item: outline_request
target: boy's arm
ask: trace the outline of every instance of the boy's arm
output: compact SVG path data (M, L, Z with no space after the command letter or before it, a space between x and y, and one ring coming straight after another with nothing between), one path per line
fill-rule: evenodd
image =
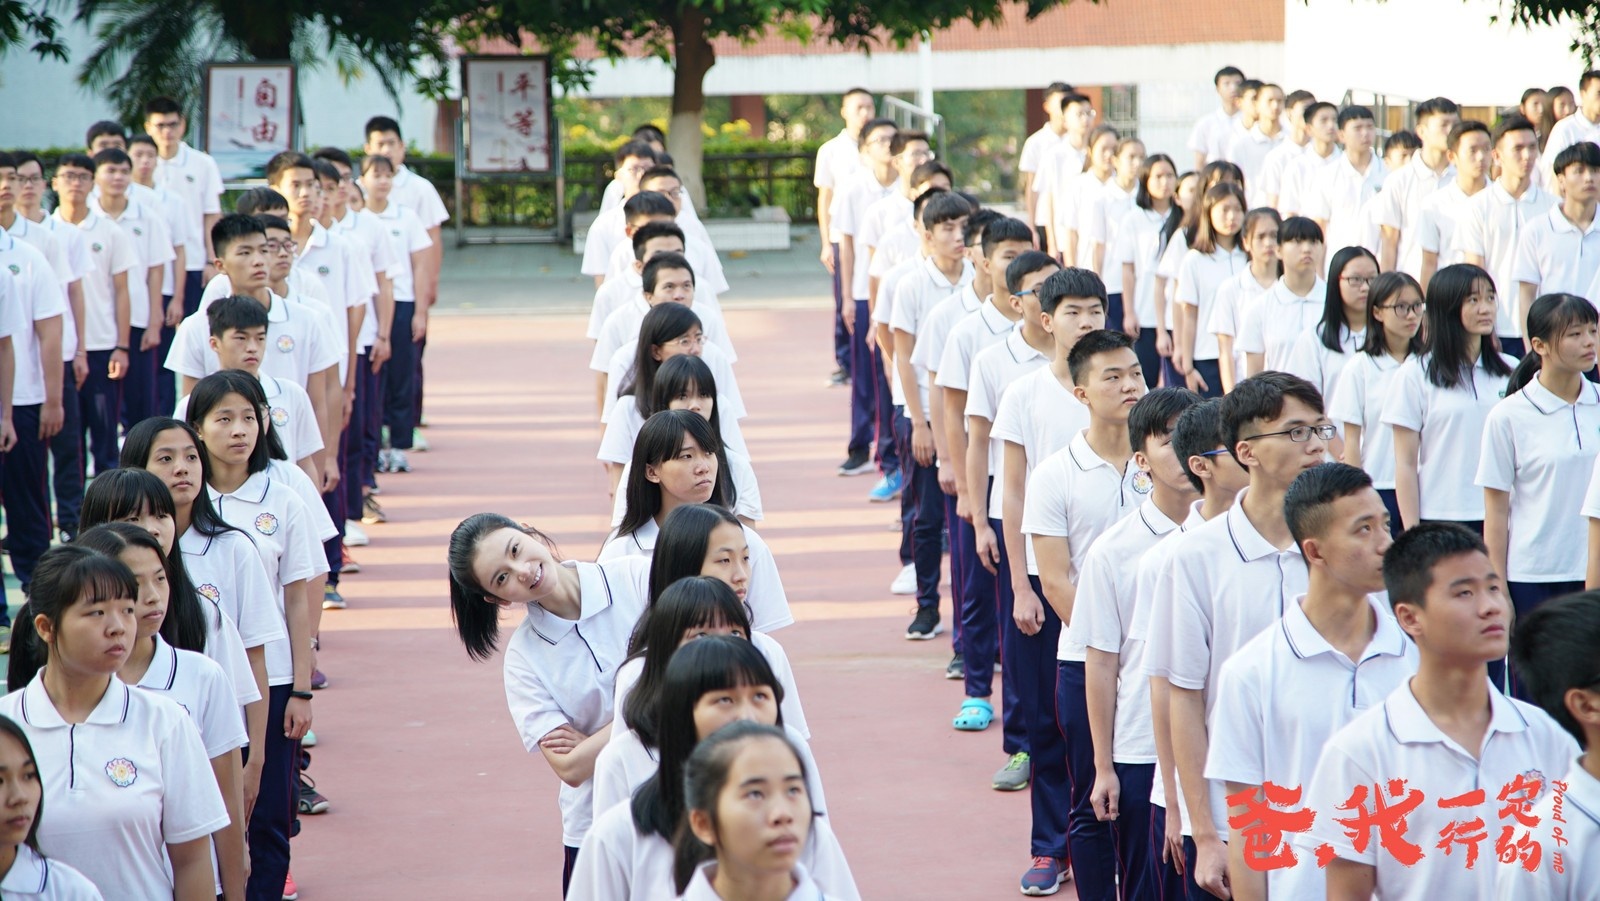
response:
M39 440L47 440L61 431L64 419L63 396L63 372L62 367L46 362L42 367L46 398L40 414ZM61 359L61 317L57 315L34 322L34 328L39 346L39 353L41 361L52 361ZM0 386L6 392L7 408L9 413L10 385ZM159 338L159 323L155 327Z
M970 500L971 484L968 472L968 445L963 412L966 405L967 391L946 387L940 388L941 398L939 405L943 410L945 438L945 447L940 449L941 458L952 472L955 483L958 516L964 519L970 516Z
M1033 636L1042 628L1044 621L1042 604L1030 581L1025 562L1027 543L1022 531L1022 521L1025 503L1028 463L1025 448L1009 440L1004 442L1004 462L1002 527L1005 546L1010 564L1014 600L1013 617L1023 634ZM1050 595L1051 588L1046 587L1046 598L1060 614L1061 608ZM1059 575L1062 581L1066 581L1070 563L1069 558L1062 558L1068 563ZM1067 613L1062 618L1064 628L1070 614L1071 599L1067 599ZM1041 585L1045 584L1045 567L1040 562Z
M922 408L919 388L911 358L916 339L915 335L900 329L893 329L894 363L904 389L906 417L910 420L912 431L912 455L920 467L932 465L935 450L930 425Z
M1087 712L1093 748L1095 779L1091 795L1091 803L1098 819L1105 821L1115 820L1119 817L1120 781L1114 767L1113 746L1120 655L1089 647L1086 651L1085 671ZM1040 550L1036 539L1036 553Z
M148 351L159 347L161 339L161 331L164 321L165 311L162 304L162 286L165 264L148 267L146 275L148 306L148 323L140 342L140 351Z
M1228 848L1228 867L1229 887L1235 901L1268 901L1268 882L1266 872L1250 867L1244 858L1247 844L1239 829L1232 824L1232 816L1246 814L1248 805L1229 805L1230 816ZM1231 798L1241 792L1248 791L1252 797L1258 797L1261 787L1257 785L1226 781L1226 796Z
M113 379L121 379L127 370L131 322L131 304L128 283L128 271L113 275L114 299L114 318L116 334L116 344L110 356L108 367L108 376Z
M1209 783L1203 774L1209 743L1205 718L1206 711L1203 691L1171 685L1170 692L1172 748L1196 847L1196 884L1220 898L1227 898L1227 848L1217 832L1210 807Z
M992 574L997 573L999 558L999 545L988 518L988 459L986 451L989 445L992 421L981 416L967 416L970 452L967 456L968 504L972 516L977 560Z

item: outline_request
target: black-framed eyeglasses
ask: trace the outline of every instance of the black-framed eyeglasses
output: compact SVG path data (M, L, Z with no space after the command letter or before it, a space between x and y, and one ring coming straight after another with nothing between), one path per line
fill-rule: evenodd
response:
M1228 452L1228 448L1219 448L1214 450L1198 454L1195 456L1206 457L1211 457L1221 455Z
M1422 302L1408 304L1389 304L1380 306L1379 309L1391 310L1397 313L1403 317L1408 317L1412 315L1419 315L1424 312L1426 308L1426 304Z
M1307 443L1313 434L1323 441L1331 440L1337 433L1336 427L1330 423L1320 425L1303 425L1280 431L1259 434L1245 437L1239 440L1254 440L1262 438L1287 435L1293 443Z

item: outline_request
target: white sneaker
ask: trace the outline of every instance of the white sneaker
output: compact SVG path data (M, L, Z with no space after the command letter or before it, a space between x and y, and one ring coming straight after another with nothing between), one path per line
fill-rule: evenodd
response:
M369 545L370 541L369 537L362 527L360 523L354 520L346 520L345 529L345 536L343 542L346 546L359 547Z
M907 564L891 583L890 590L893 595L915 595L917 591L917 576L914 565Z

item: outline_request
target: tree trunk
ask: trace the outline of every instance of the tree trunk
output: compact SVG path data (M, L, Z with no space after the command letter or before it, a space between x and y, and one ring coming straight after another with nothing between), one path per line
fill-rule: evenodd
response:
M668 149L674 160L675 167L699 210L706 214L706 196L702 177L703 163L704 77L715 62L715 53L706 33L707 17L696 8L684 6L673 28L674 48L674 90L668 134Z

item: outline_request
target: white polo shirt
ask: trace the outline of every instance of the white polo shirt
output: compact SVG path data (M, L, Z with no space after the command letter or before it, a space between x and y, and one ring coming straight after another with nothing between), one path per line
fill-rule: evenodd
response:
M1051 221L1053 209L1057 202L1054 198L1066 189L1071 180L1083 172L1087 150L1074 147L1064 134L1061 140L1046 152L1042 159L1033 184L1033 190L1038 196L1035 225L1054 227Z
M268 315L267 349L261 360L260 371L261 375L282 378L303 386L307 384L310 375L336 366L346 355L344 346L334 343L333 327L322 310L305 302L272 294ZM221 369L220 361L209 345L209 323L203 310L184 319L176 329L172 347L165 362L165 368L181 375L202 378Z
M1185 145L1187 149L1195 153L1204 153L1208 163L1226 158L1232 136L1238 131L1241 114L1237 112L1230 114L1219 107L1208 112L1196 122Z
M263 472L252 475L234 492L224 495L208 485L206 489L217 512L223 520L245 532L254 544L273 590L275 611L287 634L287 621L284 604L284 586L311 578L327 568L323 551L310 526L311 521L305 505L295 491ZM265 651L269 686L291 685L294 678L291 648L287 638L267 643Z
M642 291L642 277L630 267L625 273L615 278L608 277L595 292L585 336L591 340L598 340L602 328L610 314Z
M617 731L622 725L624 707L615 703L612 735L595 760L593 781L593 809L598 814L603 814L614 806L626 805L638 788L659 770L659 750L646 747L638 733L632 730ZM826 812L825 796L814 758L807 739L785 721L784 729L790 742L794 745L807 776L807 789L814 811L820 815Z
M1354 355L1360 354L1367 335L1366 328L1354 333L1342 322L1339 326L1339 351L1330 350L1323 342L1318 325L1301 333L1278 368L1307 380L1316 385L1326 404L1334 394L1344 368ZM1335 419L1336 426L1344 421Z
M1418 670L1418 652L1378 594L1367 597L1375 625L1374 634L1356 662L1329 644L1303 612L1304 595L1287 605L1283 617L1240 648L1221 668L1217 689L1217 700L1209 721L1210 740L1204 776L1217 783L1272 784L1294 789L1310 782L1322 749L1336 732L1365 711L1378 706ZM1297 866L1268 873L1270 894L1285 898L1320 898L1325 877L1309 855L1302 854ZM1227 810L1212 809L1219 835L1228 835ZM1332 814L1319 810L1319 818Z
M935 374L934 383L939 387L964 391L968 389L972 363L978 353L994 344L1004 341L1017 325L996 306L992 293L980 301L969 285L965 291L941 301L929 315L925 328L931 346L942 328L945 335L937 361L927 365Z
M1029 467L1024 477L1030 480L1042 462L1068 447L1090 423L1089 411L1055 375L1050 365L1044 365L1019 376L1003 393L991 430L992 440L1018 445L1024 452ZM1027 573L1036 576L1039 572L1031 535L1024 534ZM1003 499L1004 491L997 477L996 494ZM1002 501L989 512L997 517L1003 506ZM1002 443L999 457L1004 460L1004 447Z
M1086 267L1093 262L1092 255L1095 245L1103 246L1102 264L1097 273L1101 275L1109 294L1121 295L1122 260L1118 255L1118 231L1124 217L1135 208L1135 189L1124 190L1112 176L1099 189L1092 192L1080 211L1079 234L1080 255Z
M749 640L767 661L784 692L780 708L785 724L803 739L809 741L811 734L800 702L791 664L781 644L764 632L752 630ZM633 657L624 663L617 672L613 708L618 714L613 723L612 742L621 736L632 732L622 715L628 698L642 674L644 663L642 657ZM649 570L645 568L635 571L639 581L638 590L649 593Z
M382 212L375 213L389 240L389 255L395 261L388 271L392 284L392 292L397 303L413 303L416 297L414 268L412 262L412 254L426 250L432 246L432 240L423 221L410 209L392 200Z
M1459 243L1460 223L1469 213L1473 196L1465 193L1457 180L1452 180L1449 184L1442 186L1425 200L1420 207L1416 231L1419 251L1437 254L1437 268L1464 262L1464 254Z
M254 543L246 532L228 530L208 538L191 526L178 540L185 570L198 593L218 608L235 628L243 648L249 649L288 639L284 621L274 602L274 589Z
M1526 224L1542 217L1558 204L1558 198L1530 182L1520 198L1514 198L1496 181L1469 200L1467 212L1457 225L1456 240L1460 253L1481 256L1496 285L1498 294L1514 298L1516 291L1515 271L1522 232ZM1497 334L1507 337L1519 337L1521 333L1520 319L1514 304L1501 302L1498 313Z
M310 237L301 248L294 265L323 286L326 295L318 298L323 304L323 310L330 325L333 343L342 350L350 346L348 311L353 308L366 308L377 291L376 281L371 270L364 267L360 258L364 250L348 239L331 233L319 224L313 223ZM346 352L340 354L339 373L341 384L345 382L350 355Z
M876 297L879 303L886 306L892 305L892 297L884 289L883 281L889 271L904 262L922 258L921 239L908 221L893 227L879 239L868 268L870 289L870 279L877 276L880 280Z
M37 761L46 815L39 822L37 839L44 856L66 863L100 886L115 887L120 897L146 899L171 897L175 888L165 846L202 838L228 825L229 817L196 728L178 704L150 692L135 691L114 677L88 719L76 725L65 722L45 690L42 669L27 686L0 699L0 713L14 720L28 736Z
M1325 167L1315 168L1315 176L1307 187L1302 199L1300 214L1310 218L1325 221L1325 246L1335 251L1348 246L1365 246L1369 243L1364 215L1367 205L1377 199L1389 172L1381 158L1375 151L1365 172L1358 172L1345 153L1336 154Z
M852 293L849 299L864 300L869 297L869 274L870 254L861 234L867 210L877 201L899 191L899 179L891 181L889 185L881 185L869 166L863 165L851 178L836 187L830 212L830 226L841 238L850 237L854 243L854 265L852 273L841 273L841 279L849 278L847 285Z
M637 290L617 308L613 310L602 324L590 361L590 369L602 372L609 370L609 362L618 349L627 344L636 344L644 317L653 307L644 297L641 290ZM701 305L697 296L691 307L700 321L703 335L707 342L718 344L730 363L738 361L719 310L714 307Z
M257 375L268 401L272 431L277 434L289 461L295 463L323 449L324 444L309 397L301 386L284 379ZM186 421L190 396L186 395L178 400L173 413L173 418Z
M1235 131L1230 137L1226 158L1240 167L1244 175L1249 208L1266 206L1268 192L1261 176L1267 159L1273 150L1285 143L1285 134L1281 129L1276 135L1269 137L1262 130L1259 122L1246 131Z
M731 364L718 345L711 343L702 348L701 359L711 371L716 384L723 438L727 446L744 453L748 453L737 421L748 415ZM635 362L637 343L636 339L618 348L612 356L607 370L608 378L602 410L602 421L608 416L618 400L616 393L627 378Z
M1318 155L1313 142L1308 142L1299 155L1286 165L1278 196L1278 208L1283 216L1306 215L1305 211L1321 171L1345 158L1336 145L1332 147L1329 155L1325 157Z
M1074 436L1064 448L1042 459L1028 479L1021 529L1026 536L1067 537L1072 570L1069 575L1075 586L1081 578L1085 557L1098 538L1124 516L1135 510L1148 496L1154 485L1148 473L1137 468L1130 456L1121 472L1111 463L1098 456L1088 444L1085 431ZM1084 662L1085 646L1079 635L1072 632L1069 621L1061 631L1058 643L1058 660ZM1030 560L1030 574L1037 574L1037 562Z
M131 243L121 229L109 220L91 211L77 226L89 248L91 269L82 279L85 313L85 351L111 351L116 347L114 275L127 273L131 298L139 260ZM58 210L51 215L60 218Z
M1561 292L1583 295L1590 287L1600 269L1600 214L1583 231L1565 217L1559 205L1553 205L1546 214L1528 221L1520 236L1512 275L1517 282L1525 282L1535 286L1535 296ZM1514 291L1502 290L1496 293L1515 299Z
M1326 398L1327 416L1336 423L1355 424L1361 428L1361 467L1372 477L1376 490L1393 490L1395 483L1395 454L1391 427L1382 421L1383 408L1393 380L1402 365L1386 352L1375 356L1362 352L1353 352L1341 372L1335 389Z
M1540 171L1544 174L1546 182L1552 186L1555 182L1554 161L1557 155L1568 147L1583 141L1600 144L1600 123L1589 121L1580 109L1554 123L1540 157Z
M1534 898L1556 901L1600 901L1600 861L1592 851L1600 845L1600 781L1583 768L1581 756L1574 760L1559 785L1554 782L1532 811L1539 824L1530 831L1543 850L1543 858L1532 873L1520 865L1501 865L1495 868L1495 901L1522 901ZM1560 858L1561 872L1556 870L1557 854Z
M85 279L94 270L89 244L82 231L51 214L38 223L47 229L60 248L63 263L54 263L65 290L71 282ZM78 345L76 320L69 304L63 313L62 336L62 362L71 363L79 349ZM25 235L31 234L32 230L19 233L14 222L12 233L29 240ZM25 218L18 215L18 222Z
M682 897L682 901L724 901L713 885L716 873L716 861L708 861L696 869ZM794 888L786 897L786 901L837 901L838 896L825 893L812 878L804 866L797 863L792 872Z
M228 680L220 666L202 654L173 648L157 633L151 639L155 644L155 654L145 673L135 686L172 700L189 715L198 729L207 759L212 759L247 744L248 737Z
M1424 163L1422 151L1412 154L1407 163L1385 179L1375 210L1377 225L1400 229L1400 239L1397 254L1397 268L1414 276L1420 275L1422 247L1420 243L1422 206L1426 200L1436 192L1454 184L1456 176L1454 165L1448 163L1442 172L1435 172Z
M913 347L912 362L926 370L936 385L941 362L954 329L967 314L986 304L991 294L980 299L974 291L974 281L966 284L963 288L937 301L927 312L918 326L918 338Z
M1064 140L1064 133L1057 134L1047 123L1031 134L1025 139L1020 151L1017 170L1032 174L1038 172L1050 150Z
M1475 521L1484 519L1484 497L1474 478L1479 469L1481 441L1490 411L1500 402L1509 377L1492 375L1483 368L1482 356L1471 370L1471 382L1447 389L1435 385L1427 378L1425 368L1431 354L1408 357L1394 376L1381 413L1381 422L1389 426L1407 428L1420 433L1418 472L1421 518L1425 520ZM1509 368L1515 368L1516 360L1502 354Z
M219 169L211 156L181 141L177 152L172 159L159 158L153 177L156 186L173 192L183 199L200 242L198 253L186 253L186 271L201 271L208 262L204 249L206 245L204 218L207 214L221 214L221 198L224 188Z
M730 475L737 496L731 512L748 521L759 522L764 519L764 510L757 480L750 459L744 452L723 448ZM626 488L631 472L631 443L628 452L628 459L619 461L607 459L618 454L608 449L607 443L613 441L613 428L616 422L608 422L599 458L607 462L620 462L623 467L614 501L610 527L614 529L622 522L626 512ZM630 404L614 407L613 418L619 410L633 410L632 414L626 417L638 423L637 408ZM638 436L635 428L632 437ZM622 432L626 427L617 429Z
M46 257L30 245L0 230L0 266L11 276L8 302L0 310L0 334L11 336L14 359L14 379L12 403L19 406L42 404L46 398L43 364L35 323L53 318L63 317L67 307L65 293Z
M396 167L390 198L390 202L404 207L414 213L426 229L434 228L449 220L449 214L435 185L403 164Z
M1112 757L1116 763L1153 764L1156 760L1148 681L1143 668L1145 642L1129 633L1137 603L1138 563L1147 551L1179 527L1146 498L1133 513L1120 518L1095 540L1083 559L1069 631L1074 644L1118 655L1117 699L1113 727Z
M759 534L747 525L743 529L749 552L750 575L745 601L752 627L761 632L774 632L794 622L782 581L771 550ZM632 535L618 536L613 530L597 556L597 562L603 563L627 557L651 558L661 527L653 520L648 520Z
M1318 277L1306 296L1293 294L1283 279L1279 279L1253 303L1245 305L1241 311L1236 350L1246 353L1263 353L1265 370L1283 370L1292 348L1301 335L1310 333L1322 318L1329 286Z
M577 620L563 619L534 604L526 604L526 616L505 645L504 684L511 719L528 753L538 755L540 741L554 729L567 724L588 736L611 722L614 675L626 656L629 637L648 604L648 595L636 590L635 568L648 568L648 559L621 559L593 564L568 560L560 565L576 571L580 586L580 612ZM559 796L565 846L582 846L592 818L590 782L577 787L561 784Z
M1285 137L1269 149L1262 160L1259 173L1252 177L1247 176L1247 185L1254 184L1259 186L1262 199L1260 204L1252 202L1252 206L1265 205L1266 197L1277 197L1278 207L1282 206L1282 194L1286 176L1302 155L1308 152L1312 145L1309 140L1304 144L1297 144Z
M1104 189L1106 183L1089 171L1080 171L1054 186L1052 190L1053 218L1052 226L1058 230L1057 244L1065 254L1065 236L1069 230L1077 233L1076 257L1067 263L1082 268L1091 268L1091 242L1086 232L1087 220L1092 217L1093 198Z
M1481 747L1471 754L1438 728L1416 700L1408 679L1378 706L1366 711L1336 733L1325 748L1303 797L1304 806L1319 812L1309 831L1295 835L1293 841L1304 860L1320 844L1331 844L1337 857L1375 867L1375 897L1396 901L1435 901L1442 898L1490 898L1499 864L1491 840L1484 840L1476 866L1466 869L1460 846L1447 855L1435 846L1451 822L1481 817L1494 835L1499 828L1497 793L1519 775L1542 782L1541 798L1552 791L1550 779L1567 768L1578 749L1572 738L1541 710L1488 688L1492 716ZM1374 836L1363 852L1357 852L1339 819L1351 813L1337 810L1358 786L1366 786L1369 812L1379 803L1374 793L1383 792L1385 802L1399 801L1386 790L1390 780L1405 779L1404 792L1422 791L1422 802L1406 816L1405 841L1420 846L1422 857L1414 866L1405 866L1384 850ZM1475 808L1441 808L1438 803L1480 789L1485 790L1486 801Z
M1580 498L1574 486L1589 483L1600 448L1600 386L1582 379L1576 403L1569 404L1548 390L1536 377L1490 409L1483 430L1476 486L1510 492L1507 580L1514 582L1571 582L1585 579L1588 547Z
M347 210L345 217L334 223L329 229L333 234L354 242L367 273L373 276L373 291L377 291L375 275L381 274L389 278L390 272L401 263L387 236L384 224L374 212L363 210ZM367 314L358 333L358 347L363 350L369 349L377 337L377 318L375 298L369 298Z
M168 264L175 260L174 242L163 215L153 209L148 209L135 200L129 199L121 216L113 217L92 199L89 204L95 213L117 224L127 237L139 264L129 273L128 282L130 301L130 325L134 328L149 328L151 305L147 276L149 269ZM115 330L114 317L110 322L98 326ZM97 326L91 316L90 327ZM114 310L103 310L103 312L114 314Z
M816 188L827 188L836 192L859 171L867 167L862 161L857 136L843 128L839 133L818 148L814 170L813 183ZM838 243L841 237L836 230L830 229L829 242Z
M618 246L627 240L625 211L622 203L602 212L591 223L586 233L585 243L580 270L583 275L606 276L609 270L613 253Z
M912 199L905 196L902 190L897 190L871 203L862 214L857 236L868 248L879 249L883 240L892 232L905 225L913 224L914 206Z
M1218 249L1209 255L1192 249L1183 256L1177 277L1175 302L1197 307L1197 316L1193 360L1216 360L1220 352L1215 333L1205 327L1211 320L1211 313L1218 289L1224 281L1249 268L1246 254L1236 246L1233 250Z
M25 843L16 845L16 855L10 868L0 880L0 894L21 901L104 901L101 892L86 876L64 862L45 859Z
M1236 275L1226 280L1217 288L1208 322L1198 323L1196 327L1219 336L1225 335L1237 339L1240 332L1242 311L1255 305L1264 294L1274 286L1275 282L1264 287L1259 282L1250 268L1246 267ZM1242 379L1246 359L1236 340L1233 347L1236 369Z
M1108 259L1114 256L1117 262L1115 269L1108 268L1108 290L1112 285L1121 286L1123 265L1131 262L1135 269L1135 297L1123 297L1125 311L1131 302L1141 328L1157 327L1154 299L1154 282L1162 229L1167 217L1163 214L1135 206L1126 212L1116 229L1116 246L1114 254L1108 251Z
M1019 322L1005 339L983 349L974 356L969 377L968 395L964 415L981 417L993 423L997 420L1003 393L1013 383L1032 370L1049 365L1049 358L1029 345L1023 336L1022 327ZM987 501L989 518L998 520L1002 518L1004 459L1002 439L995 437L991 432L988 451L988 471L994 482ZM981 486L971 486L973 490L981 490Z
M953 294L969 289L976 274L971 263L963 260L960 274L953 284L930 259L921 260L896 286L890 324L892 330L906 333L914 337L913 352L910 359L916 378L924 417L929 415L929 383L927 366L918 363L915 349L925 338L919 330L936 305ZM931 348L923 357L925 361L933 352Z
M133 182L128 187L129 196L140 201L162 219L166 225L173 244L184 248L187 272L187 259L192 255L206 256L201 220L189 216L189 207L180 195L163 187L149 187ZM174 259L164 267L162 291L164 296L170 297L174 289Z

